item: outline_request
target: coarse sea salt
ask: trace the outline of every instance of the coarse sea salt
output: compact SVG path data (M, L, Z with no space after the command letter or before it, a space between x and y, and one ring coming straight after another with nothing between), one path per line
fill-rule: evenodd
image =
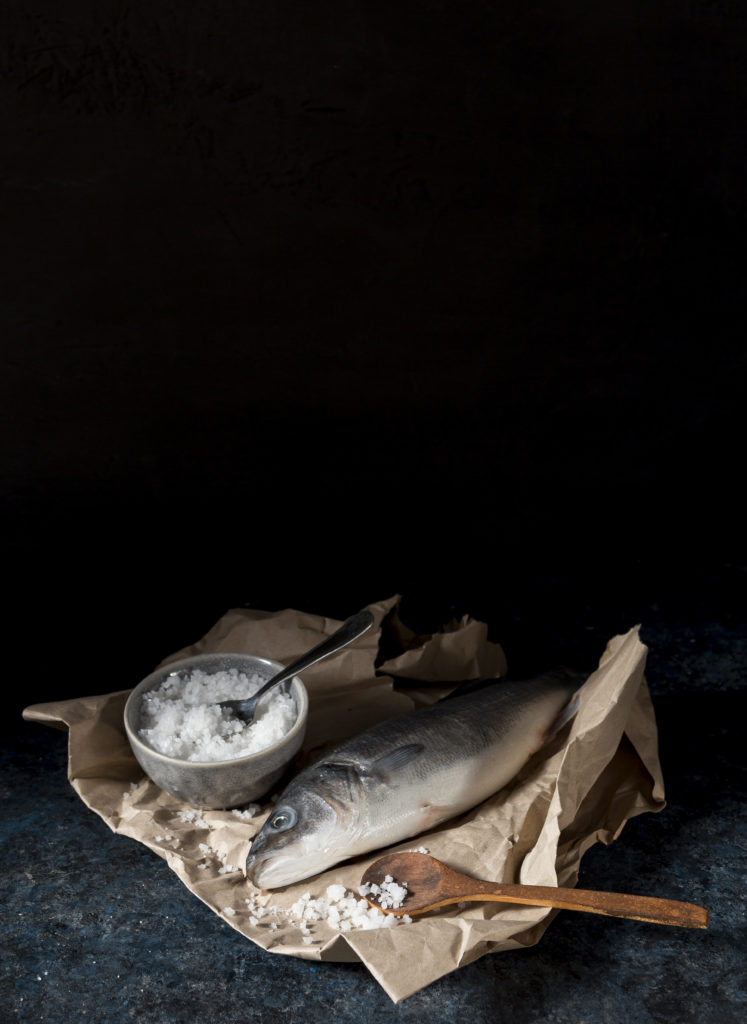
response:
M221 701L251 697L263 685L265 678L256 673L248 675L234 668L209 674L196 668L184 676L175 673L169 676L157 688L143 695L140 736L160 753L183 760L206 762L231 760L251 755L272 746L290 731L297 718L295 701L291 695L275 690L262 703L253 722L247 725L231 712L218 706Z
M243 820L250 820L262 811L260 805L256 804L250 804L242 809L233 809L231 813L235 816Z
M287 910L278 906L262 907L256 897L245 898L245 902L250 915L250 924L256 927L264 917L284 918L290 923L297 925L306 945L313 941L313 926L317 923L324 923L334 931L345 932L356 930L369 930L394 927L398 925L412 923L412 918L408 915L397 916L385 913L369 904L365 899L359 899L342 885L334 884L327 887L324 897L316 898L306 892ZM400 907L407 893L406 885L397 883L392 880L377 889L391 899L391 906ZM277 919L267 923L271 932L278 929ZM360 894L371 891L369 887L363 886L358 889Z
M398 882L390 875L386 875L381 885L374 883L364 883L357 889L361 895L370 897L383 909L399 909L403 905L408 893L407 882Z
M178 816L184 824L193 824L196 828L209 829L210 825L205 820L201 809L196 809L188 808L177 812Z

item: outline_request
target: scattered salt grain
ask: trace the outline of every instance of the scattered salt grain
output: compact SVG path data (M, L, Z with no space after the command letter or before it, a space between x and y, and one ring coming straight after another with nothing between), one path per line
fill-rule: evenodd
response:
M222 865L218 873L221 874L233 873L239 871L239 868L226 863L227 857L227 853L222 853L204 844L199 844L201 849L205 848L208 852L213 854L220 861Z
M177 812L178 817L186 824L192 824L199 828L209 830L210 826L205 820L203 816L202 810L189 808Z
M156 689L144 695L142 703L142 726L138 734L155 749L161 753L184 760L203 762L231 760L259 752L279 741L292 727L296 719L296 706L292 695L277 690L268 698L251 724L244 723L229 711L218 706L221 701L251 697L266 680L257 673L246 674L233 669L208 674L195 668L189 675L170 674Z
M242 820L250 820L256 816L261 810L260 806L256 804L249 804L245 809L233 809L232 814Z
M223 909L223 913L224 913L228 916L234 916L236 912L232 907L224 907Z

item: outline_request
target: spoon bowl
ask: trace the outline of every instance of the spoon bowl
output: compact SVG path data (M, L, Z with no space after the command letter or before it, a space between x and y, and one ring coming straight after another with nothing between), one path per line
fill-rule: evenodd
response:
M389 909L380 906L370 894L364 897L371 905L386 913L414 916L450 904L468 901L493 901L581 911L654 923L699 928L708 928L708 913L704 908L688 903L651 897L568 888L482 881L456 871L437 859L421 853L403 852L385 856L372 863L362 877L362 885L381 885L389 875L402 885L406 884L408 892L401 907Z

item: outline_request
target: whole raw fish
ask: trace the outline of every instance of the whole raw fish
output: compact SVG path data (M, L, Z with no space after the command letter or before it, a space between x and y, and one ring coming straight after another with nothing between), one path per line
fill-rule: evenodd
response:
M253 843L246 864L247 875L258 887L269 889L287 885L316 874L345 859L409 838L472 808L506 785L574 709L569 700L579 687L579 678L555 673L521 681L496 681L475 691L454 696L429 707L407 713L381 723L341 743L299 773L286 788Z

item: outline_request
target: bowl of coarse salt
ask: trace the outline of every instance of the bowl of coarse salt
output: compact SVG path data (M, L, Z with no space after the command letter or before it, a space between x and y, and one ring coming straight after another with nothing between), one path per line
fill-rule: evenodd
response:
M214 809L236 807L264 796L276 783L303 743L308 717L308 694L298 675L272 689L260 700L254 720L249 725L227 708L218 707L222 701L248 698L285 666L274 660L248 654L220 652L194 656L166 663L135 686L127 701L124 713L125 729L134 754L146 774L163 790L195 807Z

